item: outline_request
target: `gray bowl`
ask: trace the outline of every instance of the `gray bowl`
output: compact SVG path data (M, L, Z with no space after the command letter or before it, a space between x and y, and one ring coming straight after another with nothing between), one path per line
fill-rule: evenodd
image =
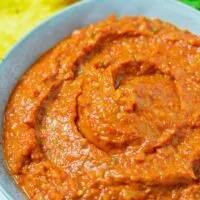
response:
M118 0L85 0L80 3L74 5L58 13L34 29L19 42L8 54L0 65L0 143L2 143L2 132L4 111L10 94L19 79L26 70L46 51L65 37L75 29L100 20L108 16L113 13L115 13L119 16L130 15L143 15L149 17L156 17L172 23L181 28L187 29L196 34L200 34L200 13L174 0ZM2 145L0 145L0 200L22 200L26 198L21 191L16 186L12 179L9 175L4 163L3 158Z

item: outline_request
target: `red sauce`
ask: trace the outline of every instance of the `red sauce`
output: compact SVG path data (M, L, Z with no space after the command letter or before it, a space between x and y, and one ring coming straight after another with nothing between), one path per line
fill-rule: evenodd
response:
M66 39L38 60L21 79L11 96L5 114L4 137L4 147L5 157L10 171L17 183L25 192L29 198L34 200L95 199L109 200L114 199L155 200L195 200L200 199L200 126L200 38L186 31L180 30L172 25L157 19L149 19L142 17L126 17L118 19L111 17L103 21L75 31Z

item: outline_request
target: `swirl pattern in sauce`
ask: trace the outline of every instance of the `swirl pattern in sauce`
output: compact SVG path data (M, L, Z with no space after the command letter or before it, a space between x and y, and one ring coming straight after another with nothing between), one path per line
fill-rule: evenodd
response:
M156 19L149 19L142 17L125 17L118 19L112 16L105 20L73 32L71 36L44 55L40 60L36 62L22 78L15 89L9 101L5 115L4 136L4 148L5 156L10 172L14 177L19 186L23 189L29 198L34 200L45 199L57 200L68 199L99 199L106 200L113 199L178 200L193 200L200 199L200 188L199 184L200 174L200 75L200 38L186 31L182 31L167 23Z

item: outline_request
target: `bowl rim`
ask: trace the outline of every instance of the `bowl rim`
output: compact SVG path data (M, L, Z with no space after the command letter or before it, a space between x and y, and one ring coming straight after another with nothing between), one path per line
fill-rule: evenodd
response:
M75 8L94 1L98 1L96 0L78 0L80 1L73 3L75 4L70 5L65 8L61 9L61 10L56 12L55 14L51 15L45 19L41 22L40 22L31 29L20 39L16 42L0 61L0 68L2 67L4 63L5 63L18 47L20 47L20 44L24 42L30 38L32 34L33 34L45 24L48 23L55 18L63 13ZM182 2L175 0L163 0L161 1L166 1L170 2L179 6L181 6L186 9L189 9L200 17L200 11Z
M4 65L10 58L19 47L20 49L21 44L27 40L36 32L45 24L49 23L55 18L72 9L77 9L75 8L91 2L96 0L83 0L81 1L75 2L75 3L64 8L51 15L41 22L36 25L31 29L20 39L16 42L0 61L0 71L4 66ZM9 195L1 184L0 185L0 199L3 200L13 200L13 198ZM3 132L1 129L0 136L1 138L3 134ZM24 192L19 189L19 190L22 194ZM5 160L3 164L5 165L6 168ZM4 144L0 143L1 146L4 146L2 145ZM17 186L15 182L16 188ZM8 175L10 176L9 172Z

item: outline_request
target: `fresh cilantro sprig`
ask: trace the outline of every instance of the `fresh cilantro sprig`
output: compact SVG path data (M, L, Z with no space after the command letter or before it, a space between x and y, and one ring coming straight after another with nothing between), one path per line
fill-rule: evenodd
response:
M180 1L189 5L195 8L200 10L200 0L180 0Z

